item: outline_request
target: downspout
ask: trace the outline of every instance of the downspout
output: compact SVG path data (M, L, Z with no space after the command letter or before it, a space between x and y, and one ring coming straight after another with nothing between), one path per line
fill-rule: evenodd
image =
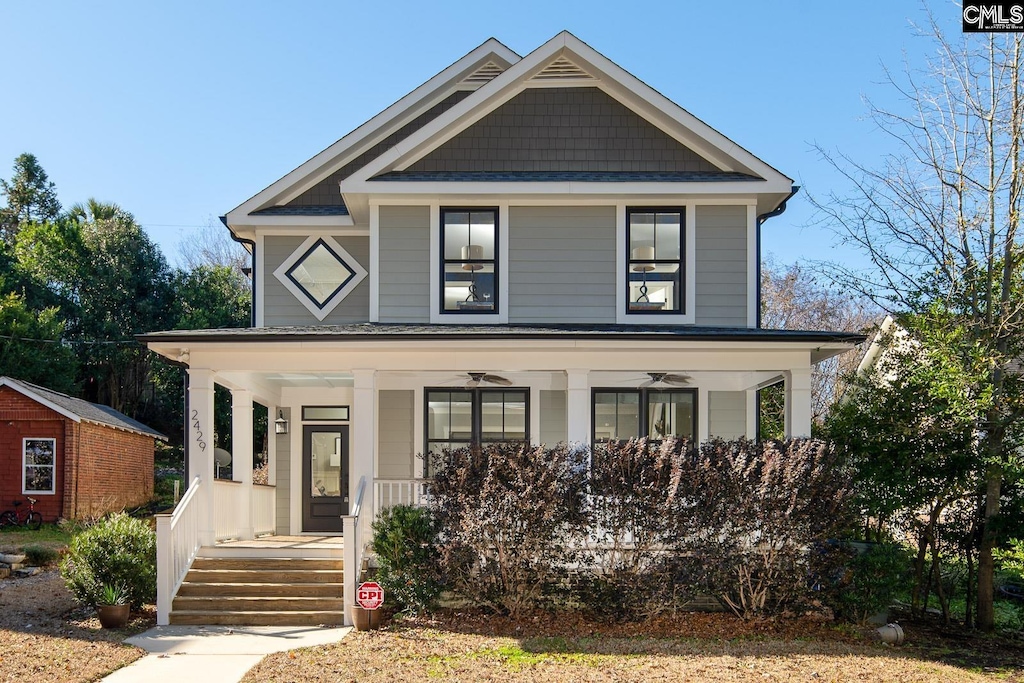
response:
M800 190L800 186L793 185L790 193L776 208L769 212L757 216L756 223L756 295L756 329L761 329L762 312L761 281L761 227L763 223L769 219L782 214L786 210L788 201Z
M233 240L241 244L250 246L251 262L250 274L251 284L250 323L251 328L256 326L256 312L255 308L256 302L257 274L255 266L256 264L256 244L254 240L238 237L230 228L225 215L218 218L228 230L230 235Z

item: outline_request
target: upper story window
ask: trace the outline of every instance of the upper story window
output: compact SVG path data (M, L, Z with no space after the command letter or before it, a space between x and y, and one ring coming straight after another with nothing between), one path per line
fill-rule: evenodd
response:
M684 312L683 270L684 258L684 210L680 208L645 208L627 208L626 240L627 248L626 272L627 292L627 313L679 314Z
M437 459L446 450L453 450L473 444L482 444L502 442L529 442L529 388L503 388L499 389L425 389L425 423L427 460L425 477L436 465Z
M597 444L643 437L655 440L670 438L686 438L693 439L696 433L696 391L692 389L596 389L593 393L593 443Z
M493 314L498 312L498 211L494 209L440 209L440 242L442 246L441 283L441 313Z

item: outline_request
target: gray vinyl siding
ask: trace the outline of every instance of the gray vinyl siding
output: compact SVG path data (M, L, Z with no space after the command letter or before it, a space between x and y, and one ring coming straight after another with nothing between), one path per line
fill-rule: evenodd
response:
M532 88L522 92L409 167L410 172L506 172L529 171L652 172L717 172L717 168L692 150L683 145L598 88Z
M430 288L430 215L428 206L382 206L379 210L379 321L384 322L404 322L408 323L429 322Z
M276 490L275 494L276 506L275 516L276 524L276 533L282 535L290 535L290 483L291 465L290 434L275 435L276 445L275 480ZM290 421L291 417L289 408L279 408L284 418Z
M747 210L745 206L697 206L695 219L696 247L695 257L696 263L696 304L695 321L698 326L733 327L747 327Z
M616 211L614 206L571 206L565 207L540 206L536 207L509 207L509 322L615 323L616 318Z
M537 442L541 444L550 446L567 441L567 397L565 391L557 390L540 390L540 422Z
M709 436L727 439L733 439L742 437L746 435L746 391L709 391L708 396L708 414Z
M284 326L323 325L365 322L369 321L369 277L365 278L330 314L320 321L279 281L274 272L307 238L300 236L267 236L264 240L264 271L261 275L264 296L263 305L263 325L268 326ZM364 268L369 272L369 238L362 236L342 236L333 238Z
M380 390L378 394L378 477L383 478L412 478L414 474L414 455L416 451L414 444L414 392L410 390Z

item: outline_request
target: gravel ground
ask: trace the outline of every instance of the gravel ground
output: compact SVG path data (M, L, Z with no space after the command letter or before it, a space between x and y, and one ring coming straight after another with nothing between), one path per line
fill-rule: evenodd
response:
M438 678L453 681L833 681L922 682L1024 681L1024 662L1009 652L991 668L968 662L956 665L939 661L948 648L930 642L922 633L922 643L897 648L872 642L863 631L798 619L773 622L743 622L727 615L686 615L644 624L610 625L574 617L541 615L518 622L457 612L438 619L394 624L381 631L353 633L339 644L272 655L253 668L244 680L254 682L389 681L419 681Z
M0 683L35 681L50 683L66 683L98 680L110 672L128 664L143 656L143 650L121 643L126 637L151 627L155 621L153 611L134 613L128 628L121 630L102 630L92 608L79 608L65 588L57 570L51 569L30 578L0 580Z

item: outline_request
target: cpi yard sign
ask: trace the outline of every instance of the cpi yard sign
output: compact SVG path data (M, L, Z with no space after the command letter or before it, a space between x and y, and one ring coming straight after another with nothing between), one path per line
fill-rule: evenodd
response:
M384 602L384 593L382 587L376 582L370 581L361 583L357 588L356 601L363 609L370 610L375 610L382 606Z

